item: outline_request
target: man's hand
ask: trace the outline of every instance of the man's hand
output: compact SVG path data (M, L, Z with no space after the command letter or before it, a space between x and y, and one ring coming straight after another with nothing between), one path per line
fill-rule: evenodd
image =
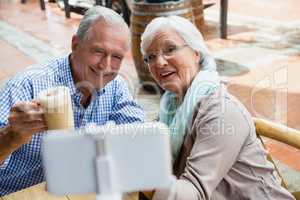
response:
M45 122L43 109L41 105L38 101L33 101L31 102L19 102L14 105L11 109L11 111L8 118L9 123L8 128L10 133L15 135L14 136L15 142L19 143L19 142L23 144L29 142L32 137L33 134L43 131L47 130L46 122Z
M44 117L44 112L40 103L36 101L30 102L20 102L15 104L11 109L8 119L9 122L8 125L0 129L0 164L2 164L7 157L14 151L24 144L29 142L34 134L43 131L47 130L47 128Z

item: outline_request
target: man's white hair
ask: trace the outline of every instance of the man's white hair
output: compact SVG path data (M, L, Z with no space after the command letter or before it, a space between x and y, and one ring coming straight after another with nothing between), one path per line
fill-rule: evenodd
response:
M196 51L200 53L200 55L205 57L207 56L211 57L209 52L204 42L202 35L196 27L188 20L182 17L178 16L169 16L165 17L158 17L152 20L147 26L144 32L141 37L141 51L144 56L146 51L147 50L153 41L154 38L157 33L162 31L171 30L175 31L185 42L189 47Z
M122 17L117 13L111 9L105 7L99 6L94 6L87 10L84 16L81 20L76 34L82 42L85 39L90 28L93 23L99 20L102 20L107 24L118 27L125 30L130 36L130 31L127 24L126 23Z

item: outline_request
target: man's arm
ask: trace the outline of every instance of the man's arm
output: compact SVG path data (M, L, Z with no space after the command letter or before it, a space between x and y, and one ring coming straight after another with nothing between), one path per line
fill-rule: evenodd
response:
M19 148L23 143L19 142L18 139L15 138L15 134L11 132L11 131L8 125L5 127L0 129L0 165L2 165L7 157L13 152Z
M0 164L4 164L4 161L9 161L9 159L6 160L10 155L13 152L19 148L19 147L28 142L36 131L40 131L45 130L45 125L43 117L43 111L41 107L38 102L32 102L33 92L30 85L29 81L25 80L11 80L6 83L5 88L1 91L0 98ZM1 170L5 166L0 165Z

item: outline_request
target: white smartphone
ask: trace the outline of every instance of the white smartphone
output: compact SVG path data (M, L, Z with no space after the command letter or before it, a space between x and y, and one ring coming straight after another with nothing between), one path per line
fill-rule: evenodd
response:
M114 191L121 192L129 192L141 190L147 190L162 187L167 187L172 181L171 157L170 149L169 132L168 128L162 124L157 122L150 123L140 123L116 126L112 127L102 126L74 131L56 131L46 135L43 139L42 148L43 163L47 185L47 190L51 193L58 195L80 194L95 193L98 191L97 183L97 168L95 164L96 159L99 154L99 143L102 150L111 158L113 168L111 172L114 178ZM102 148L99 139L104 142Z

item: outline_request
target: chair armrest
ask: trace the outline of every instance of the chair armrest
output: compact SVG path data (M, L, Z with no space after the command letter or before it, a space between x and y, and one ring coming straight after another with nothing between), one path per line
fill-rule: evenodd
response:
M263 136L279 141L294 147L300 150L300 131L295 129L290 128L286 126L272 122L267 120L255 118L253 118L255 125L257 134Z

